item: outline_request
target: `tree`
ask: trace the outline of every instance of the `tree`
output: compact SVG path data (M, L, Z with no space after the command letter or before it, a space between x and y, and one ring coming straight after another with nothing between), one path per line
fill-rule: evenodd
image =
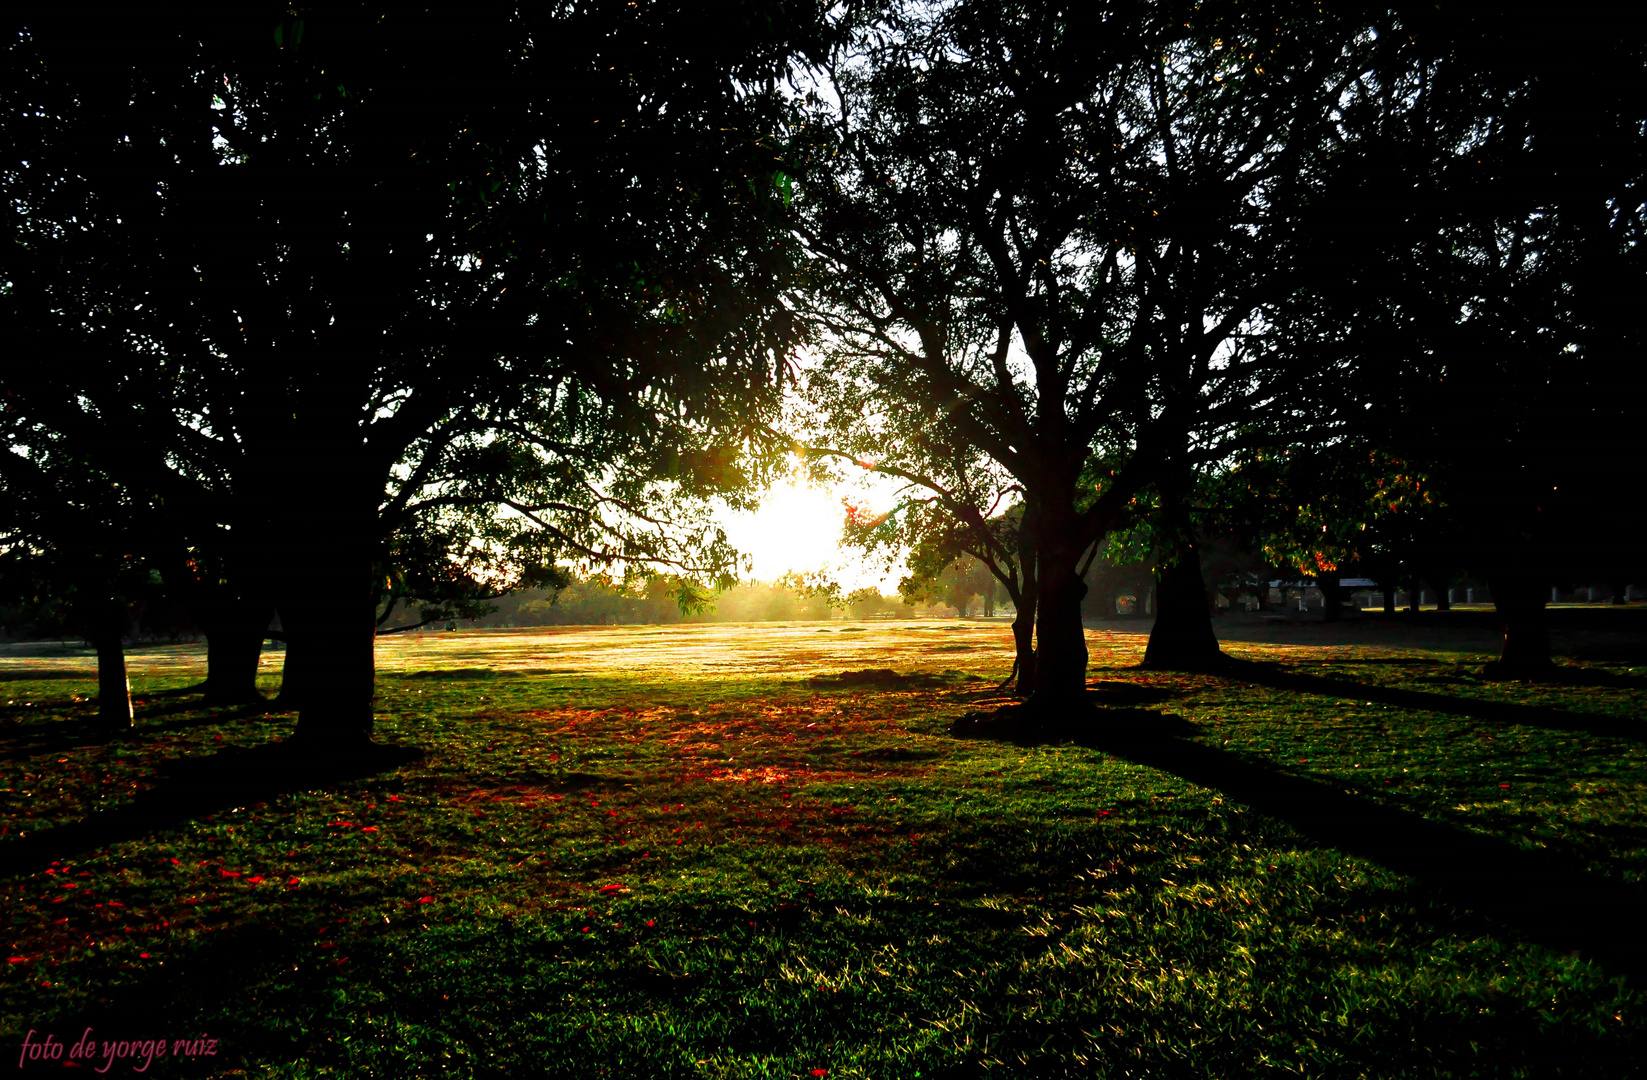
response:
M298 738L327 752L353 753L370 743L373 621L393 542L423 516L499 503L537 528L543 553L601 561L653 559L697 571L725 562L725 545L705 530L682 537L667 506L743 480L731 463L742 430L759 422L792 331L779 304L788 249L769 240L768 220L782 200L750 135L762 98L741 88L781 63L792 18L730 5L713 50L676 50L678 20L704 16L664 6L590 3L535 16L441 8L401 13L259 9L207 26L144 16L87 29L39 19L11 44L7 92L5 188L24 228L6 257L8 337L39 363L5 374L5 388L42 427L75 442L98 469L150 495L182 535L244 542L245 595L273 598L292 644L308 654Z
M96 650L98 661L98 718L110 730L131 727L133 715L123 641L131 626L133 609L157 593L149 566L138 556L134 533L150 516L127 492L105 482L59 441L31 455L0 453L0 604L5 605L8 628L35 632L66 631L85 638ZM0 416L10 430L20 419L8 408Z
M1430 478L1449 517L1436 530L1487 578L1503 624L1503 653L1490 670L1512 677L1539 676L1551 671L1544 607L1550 585L1565 570L1631 563L1639 523L1596 464L1634 454L1628 408L1642 397L1640 326L1618 299L1647 285L1640 242L1647 219L1647 98L1641 77L1647 46L1639 14L1624 16L1604 38L1560 24L1532 28L1503 8L1445 6L1413 14L1414 45L1426 56L1422 81L1413 87L1412 129L1364 172L1369 192L1396 182L1423 197L1402 203L1370 202L1368 259L1345 267L1338 280L1359 297L1322 296L1321 313L1344 313L1345 334L1372 389L1363 431Z
M835 443L919 478L930 460L983 461L1021 488L1037 586L1035 706L1061 707L1084 692L1086 652L1080 620L1081 564L1141 491L1153 485L1175 519L1199 469L1227 459L1237 446L1289 439L1300 417L1282 395L1320 356L1285 348L1276 327L1288 300L1331 260L1352 209L1332 195L1359 155L1342 149L1408 102L1391 89L1411 68L1404 36L1371 20L1307 5L1162 4L1006 5L966 1L938 6L901 6L861 25L818 74L818 85L790 128L801 234L813 259L811 317L824 343L808 386L823 428L812 444ZM1163 569L1163 581L1200 582L1189 545ZM1176 651L1207 660L1204 641Z
M894 453L905 467L857 461L858 466L905 481L905 497L892 512L878 516L848 505L842 544L887 555L888 561L907 551L910 573L898 586L905 600L928 599L937 583L962 560L986 573L1014 606L1015 659L1010 678L1018 696L1029 697L1035 685L1036 659L1034 637L1038 592L1032 530L1024 527L1026 509L1018 497L1023 489L978 454L969 459L952 448L915 436L904 440L902 426L887 431L835 430L835 442L875 456ZM841 450L806 447L816 463L841 458ZM815 394L820 384L815 378L811 387Z
M1245 454L1201 488L1210 518L1284 572L1313 579L1325 599L1324 620L1339 619L1345 597L1339 578L1360 573L1394 584L1401 567L1444 562L1435 543L1422 544L1420 534L1434 529L1445 509L1438 505L1434 485L1383 449L1359 437L1323 446L1297 446Z

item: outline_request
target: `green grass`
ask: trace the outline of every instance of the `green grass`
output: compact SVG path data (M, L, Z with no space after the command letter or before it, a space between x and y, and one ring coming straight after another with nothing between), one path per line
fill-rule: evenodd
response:
M378 696L379 738L424 746L429 757L391 773L237 806L1 877L9 937L2 1006L13 1049L25 1031L222 1038L219 1058L156 1061L154 1075L366 1076L868 1077L1630 1076L1647 1044L1643 991L1603 960L1549 948L1492 912L1463 909L1448 891L1312 837L1312 823L1263 814L1224 793L1091 745L1016 746L947 736L954 717L999 703L984 678L1004 675L1005 628L868 626L825 638L816 627L443 636L386 648ZM1613 684L1532 687L1477 682L1478 657L1357 647L1232 646L1314 689L1136 671L1137 639L1094 634L1093 679L1133 685L1150 710L1180 718L1185 742L1532 854L1570 857L1595 880L1639 888L1647 868L1647 749L1634 729L1647 695L1647 670L1591 667ZM0 693L0 843L129 805L175 761L288 736L294 718L211 711L174 690L199 676L184 662L133 679L143 704L134 733L110 744L80 738L90 684L15 662ZM929 676L888 689L844 687L814 676L870 666Z

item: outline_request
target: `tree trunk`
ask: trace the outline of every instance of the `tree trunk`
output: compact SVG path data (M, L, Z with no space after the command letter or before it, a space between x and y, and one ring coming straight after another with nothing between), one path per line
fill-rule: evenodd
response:
M313 582L298 610L294 631L300 642L301 670L299 720L294 738L303 744L343 755L367 749L372 743L373 720L372 703L375 673L374 620L366 583L369 560L349 560L347 566L358 571L350 575L345 569L328 573Z
M1449 594L1450 584L1448 576L1444 574L1434 574L1426 578L1436 595L1436 607L1438 611L1445 611L1450 610L1451 602Z
M1013 693L1022 700L1032 697L1037 685L1037 657L1035 645L1035 628L1039 610L1040 574L1038 563L1039 515L1033 502L1027 502L1020 522L1017 541L1020 581L1013 597L1017 612L1013 624L1016 679Z
M1335 574L1316 576L1314 580L1323 598L1324 608L1323 617L1325 622L1335 622L1342 620L1343 604L1347 590L1340 584L1340 580Z
M224 600L212 604L215 610L207 622L200 622L207 635L208 673L204 689L206 703L212 705L234 705L260 703L264 700L257 688L256 682L262 649L272 612L271 606L242 600Z
M299 719L293 742L309 749L318 765L360 757L372 749L375 615L372 586L375 514L369 485L348 482L354 447L317 438L300 473L307 482L291 520L295 528L281 589L283 626L295 651L288 658L300 662ZM320 452L331 442L330 453Z
M1383 614L1392 616L1396 611L1396 605L1397 587L1392 584L1381 584L1383 604Z
M1160 567L1156 591L1157 611L1142 664L1145 668L1185 671L1206 671L1220 666L1228 659L1220 650L1210 615L1207 593L1201 571L1198 546L1192 541L1181 544L1172 561Z
M1076 530L1072 512L1069 521L1043 519L1046 531L1037 546L1037 571L1038 591L1036 616L1037 640L1034 688L1028 703L1032 709L1058 709L1085 701L1088 656L1080 607L1088 587L1077 572L1084 547L1071 542Z
M93 642L98 658L98 720L101 725L115 729L130 728L135 723L124 654L121 628L104 627L95 636Z
M276 709L283 711L301 710L303 701L307 649L301 634L292 632L290 618L283 613L282 618L285 646L280 689L273 704Z
M1012 625L1015 647L1015 659L1016 681L1013 689L1016 696L1026 698L1030 696L1036 684L1036 655L1034 645L1036 606L1033 597L1026 594L1020 602L1017 614Z
M1611 584L1612 598L1613 605L1623 605L1628 603L1628 584Z
M1544 677L1553 671L1548 631L1545 588L1542 583L1524 574L1505 572L1490 578L1488 582L1500 620L1504 640L1500 657L1486 667L1487 675L1498 678L1515 679Z

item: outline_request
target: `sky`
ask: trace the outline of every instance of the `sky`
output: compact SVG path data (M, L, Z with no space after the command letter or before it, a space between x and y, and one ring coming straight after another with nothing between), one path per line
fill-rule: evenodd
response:
M829 570L846 591L872 586L889 595L895 594L898 580L907 572L900 557L889 571L882 558L869 563L856 553L843 550L839 544L845 517L843 499L848 498L879 513L890 509L897 503L897 486L884 476L859 483L817 486L798 476L773 486L753 514L722 509L717 516L731 543L753 561L752 569L741 576L769 582L788 572Z

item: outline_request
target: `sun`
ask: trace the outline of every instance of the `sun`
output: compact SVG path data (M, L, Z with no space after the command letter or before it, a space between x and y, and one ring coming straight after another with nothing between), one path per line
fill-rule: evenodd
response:
M718 518L731 543L752 562L747 577L770 582L786 573L829 569L846 589L874 586L887 591L902 573L901 558L889 573L881 563L865 564L856 552L842 550L841 539L845 517L844 498L869 505L881 513L896 504L890 490L823 487L796 477L774 484L755 512L722 511Z

